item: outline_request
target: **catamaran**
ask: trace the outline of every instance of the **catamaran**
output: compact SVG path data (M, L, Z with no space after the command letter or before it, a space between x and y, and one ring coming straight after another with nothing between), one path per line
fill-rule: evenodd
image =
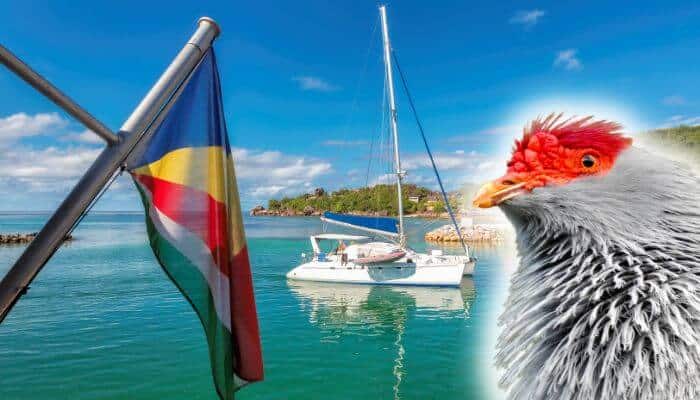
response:
M472 275L476 261L469 255L469 250L462 239L463 255L445 255L439 250L433 250L429 253L419 253L408 247L405 234L402 198L402 182L406 173L401 168L397 116L393 80L392 57L385 6L380 6L385 77L388 98L389 118L393 145L398 207L398 218L351 215L327 212L320 218L323 222L363 231L373 235L367 236L327 233L311 236L312 256L302 255L303 263L289 272L287 278L295 280L347 283L437 286L459 286L464 275ZM424 134L423 138L435 172L449 214L458 232L460 232Z

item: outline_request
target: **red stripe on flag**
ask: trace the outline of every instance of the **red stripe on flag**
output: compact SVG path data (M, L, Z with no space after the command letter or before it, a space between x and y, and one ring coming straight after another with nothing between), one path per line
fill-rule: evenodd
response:
M231 329L235 347L235 371L239 377L249 382L263 380L263 370L262 355L250 264L246 246L233 256L228 249L228 217L225 205L214 200L208 193L147 175L133 174L135 179L150 192L152 205L175 222L199 236L209 248L216 264L223 274L228 277L230 290Z
M210 250L214 261L224 275L230 276L229 260L231 256L231 252L229 248L228 217L225 205L217 201L205 192L147 175L133 174L135 179L145 187L151 194L151 202L156 208L171 219L200 237Z
M231 308L232 328L235 344L236 372L239 377L250 382L262 380L264 375L259 331L248 252L246 246L232 258L232 274L230 278Z

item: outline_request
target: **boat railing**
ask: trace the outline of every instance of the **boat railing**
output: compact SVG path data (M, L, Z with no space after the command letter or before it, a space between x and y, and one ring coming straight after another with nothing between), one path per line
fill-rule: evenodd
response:
M306 254L308 253L303 252L300 254L301 262L304 263L312 261L326 262L330 261L327 256L328 256L328 253L324 252L320 251L322 252L315 252L311 254Z
M316 256L315 254L307 254L306 252L302 252L300 255L301 263L305 263L313 260L317 257Z

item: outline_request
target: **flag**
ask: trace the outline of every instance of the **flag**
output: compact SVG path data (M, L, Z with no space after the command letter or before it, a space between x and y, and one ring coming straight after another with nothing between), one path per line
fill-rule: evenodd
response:
M251 274L232 157L223 112L219 77L213 50L209 50L192 74L160 125L151 137L137 149L128 165L146 211L146 224L151 247L162 268L193 308L202 323L208 344L212 372L217 393L223 399L232 399L235 391L246 383L262 380L263 374L261 350Z

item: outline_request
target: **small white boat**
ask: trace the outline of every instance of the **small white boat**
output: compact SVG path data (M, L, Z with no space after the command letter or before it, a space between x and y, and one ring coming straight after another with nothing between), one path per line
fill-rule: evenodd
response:
M321 219L322 221L367 232L385 239L381 241L371 241L371 237L336 234L323 234L311 236L313 255L308 259L305 255L302 263L287 274L288 279L323 282L435 286L459 286L463 275L472 275L475 261L469 254L469 249L462 240L464 255L443 255L440 250L434 250L428 254L417 252L407 247L404 227L402 185L406 172L401 169L396 108L393 82L392 57L387 24L385 7L380 5L385 73L385 86L387 90L389 124L393 141L393 159L392 168L395 168L398 218L350 215L326 212ZM453 223L457 225L456 221L421 127L421 133L440 187L446 207ZM333 250L324 250L321 242L338 243Z
M287 274L287 279L324 282L432 286L459 286L463 275L473 273L474 261L467 256L455 255L444 255L439 251L434 251L430 254L422 254L389 242L371 242L371 237L339 234L321 234L310 237L314 254ZM404 254L399 258L386 262L366 263L367 258L381 258L383 254L395 254L400 253ZM324 251L325 243L331 243L332 250Z

